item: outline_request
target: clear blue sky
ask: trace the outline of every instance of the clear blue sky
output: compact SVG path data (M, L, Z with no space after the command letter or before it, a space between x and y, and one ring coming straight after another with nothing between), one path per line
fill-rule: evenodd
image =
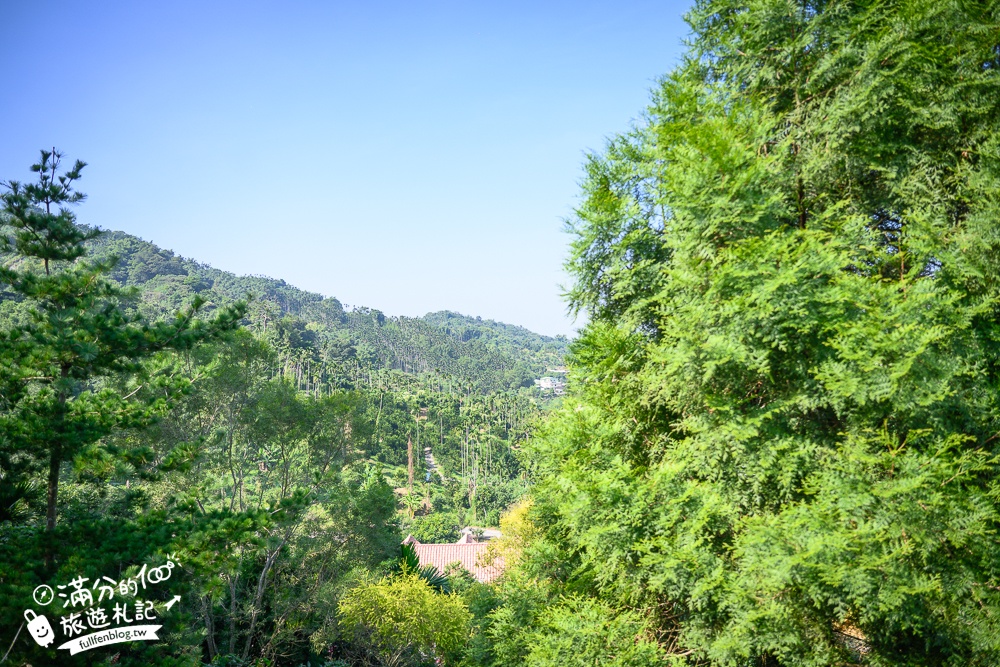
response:
M0 180L25 179L39 148L52 146L89 163L80 186L90 197L77 211L82 222L131 233L192 258L236 273L266 274L354 305L376 307L390 315L417 315L447 309L518 324L545 334L573 333L560 293L568 240L562 226L577 201L583 156L638 117L656 80L678 61L688 29L681 18L689 2L480 2L446 3L392 2L73 2L6 0L0 4L0 126Z

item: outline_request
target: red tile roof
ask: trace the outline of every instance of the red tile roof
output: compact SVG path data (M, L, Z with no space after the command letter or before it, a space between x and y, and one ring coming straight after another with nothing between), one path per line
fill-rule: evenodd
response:
M421 566L432 565L443 573L450 564L457 562L480 582L487 583L499 577L503 570L503 561L498 558L490 567L478 564L489 546L485 543L459 544L421 544L414 540L413 545Z

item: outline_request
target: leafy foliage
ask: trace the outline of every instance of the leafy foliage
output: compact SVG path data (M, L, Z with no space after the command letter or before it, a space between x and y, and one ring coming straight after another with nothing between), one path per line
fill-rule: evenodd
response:
M726 665L989 665L1000 659L998 525L1000 278L997 25L996 3L898 1L850 3L704 0L688 16L694 31L689 58L659 85L643 122L590 158L573 232L571 304L592 320L571 350L573 395L531 447L539 478L532 514L545 533L525 565L563 590L596 598L611 618L635 609L674 661ZM554 648L587 631L532 612L524 623L551 628ZM511 597L496 619L519 608Z
M643 619L632 611L616 615L614 611L596 601L585 598L567 598L543 613L532 635L531 648L524 663L531 667L610 665L617 667L639 667L664 664L658 645L647 637Z
M457 595L436 593L423 579L413 574L402 575L373 583L364 583L348 591L340 601L340 612L348 637L366 637L376 654L387 664L431 664L436 656L447 660L456 655L467 639L470 615L461 599Z
M409 525L408 530L417 541L427 543L446 543L458 541L460 534L460 523L456 515L450 512L433 512L427 515L416 517Z

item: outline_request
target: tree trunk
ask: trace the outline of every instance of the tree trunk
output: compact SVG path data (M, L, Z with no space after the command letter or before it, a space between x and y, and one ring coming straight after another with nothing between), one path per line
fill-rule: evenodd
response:
M267 555L264 566L258 580L257 587L252 607L250 623L242 657L244 661L248 661L254 638L254 634L259 613L262 605L268 574L273 565L285 544L291 536L291 531L287 531L285 538L276 546L278 547Z
M45 568L51 573L54 569L55 544L53 535L56 523L59 474L62 458L61 446L55 445L51 451L47 487L46 533L47 537L45 551Z
M212 613L212 603L209 595L202 597L202 605L206 628L206 633L207 647L210 661L214 660L215 656L219 653L215 641L215 634L214 621Z
M229 579L230 589L229 632L229 654L235 654L236 636L236 616L237 604L236 600L237 590L236 579L238 575L234 575ZM240 564L242 566L242 558Z
M57 505L59 474L61 463L61 449L58 445L53 447L50 457L49 470L47 485L47 499L46 530L50 533L55 530L57 511Z
M409 494L412 495L414 478L414 471L413 448L412 438L408 437L407 449L408 463L408 486Z

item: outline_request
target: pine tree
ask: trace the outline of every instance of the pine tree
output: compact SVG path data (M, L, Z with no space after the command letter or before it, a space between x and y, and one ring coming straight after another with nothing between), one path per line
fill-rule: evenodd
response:
M166 410L172 398L184 391L189 381L166 366L152 372L146 362L161 352L184 350L237 326L246 308L242 303L219 311L210 319L197 317L204 304L199 298L168 321L148 321L131 306L135 294L112 283L107 277L115 261L87 261L85 242L99 234L99 230L78 225L69 206L85 200L74 188L85 164L79 161L60 176L61 153L42 150L40 161L30 167L38 176L34 183L9 182L2 196L3 249L10 260L0 271L0 283L25 303L30 313L29 322L2 332L0 339L0 432L4 433L0 461L8 481L22 480L32 473L45 471L47 492L46 531L54 532L57 517L60 468L116 429L146 425Z

